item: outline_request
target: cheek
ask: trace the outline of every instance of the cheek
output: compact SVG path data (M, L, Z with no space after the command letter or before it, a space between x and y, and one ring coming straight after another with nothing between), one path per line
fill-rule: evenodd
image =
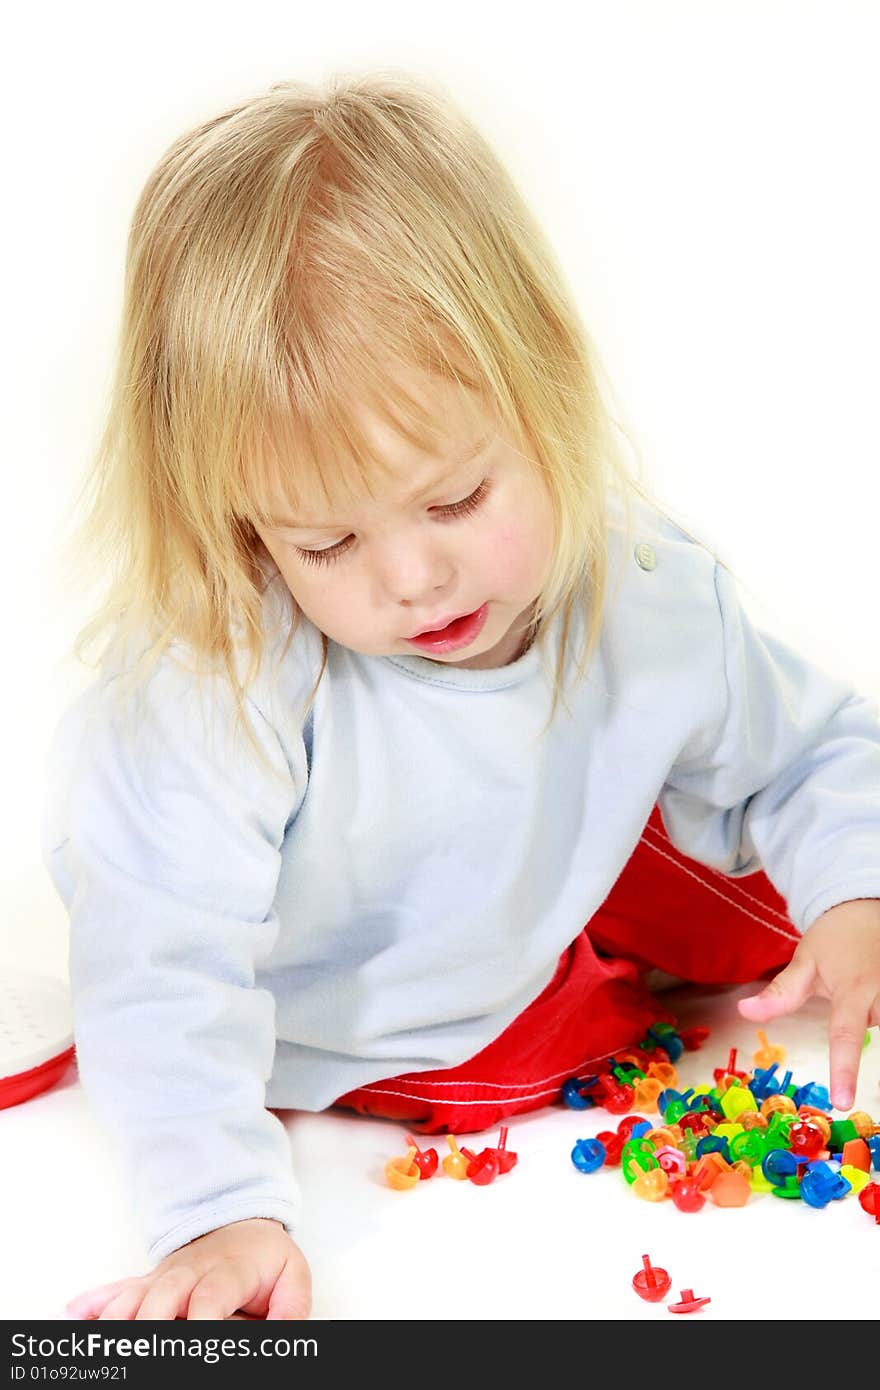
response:
M306 615L321 626L320 620L333 611L336 588L331 577L318 569L314 570L289 559L284 566L284 576L293 597Z
M494 530L489 547L488 562L492 575L500 582L505 582L515 587L518 583L530 587L534 582L536 574L543 574L551 552L552 536L548 528L542 524L544 519L535 517L518 522L509 521Z
M344 644L356 646L358 636L364 632L367 616L363 610L360 587L347 577L344 559L325 568L302 567L296 562L286 564L285 580L295 601L307 619L327 635Z

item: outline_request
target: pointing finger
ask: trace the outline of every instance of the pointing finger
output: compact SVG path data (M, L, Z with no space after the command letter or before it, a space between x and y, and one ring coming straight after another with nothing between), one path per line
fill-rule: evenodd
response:
M846 991L838 991L832 998L829 1033L830 1037L830 1070L832 1103L838 1110L848 1110L853 1106L861 1053L870 1010L870 1000L866 1000L862 994L850 989Z

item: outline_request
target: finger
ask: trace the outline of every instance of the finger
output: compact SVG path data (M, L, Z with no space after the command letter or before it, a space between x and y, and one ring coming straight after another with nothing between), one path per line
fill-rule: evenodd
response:
M850 991L839 991L832 997L829 1032L830 1038L831 1103L839 1110L849 1110L853 1105L861 1055L868 1019L870 1004L863 995Z
M285 1264L270 1297L266 1320L308 1320L311 1310L312 1300L310 1275L305 1260L291 1257Z
M758 994L741 999L738 1004L740 1014L754 1022L763 1022L794 1011L799 1008L814 991L817 976L815 963L812 957L805 955L800 957L795 956L787 966Z
M168 1270L156 1278L146 1291L135 1320L174 1320L178 1315L185 1316L191 1291L197 1277L195 1270L182 1265L176 1268Z
M260 1286L259 1272L252 1262L236 1262L228 1261L215 1266L196 1283L190 1296L187 1314L188 1320L223 1320L256 1297Z
M88 1319L96 1317L111 1298L120 1291L131 1281L128 1277L114 1282L99 1286L76 1296L65 1305L65 1311L72 1319Z
M144 1294L144 1284L138 1281L127 1281L127 1287L107 1303L104 1309L98 1316L98 1320L133 1320Z

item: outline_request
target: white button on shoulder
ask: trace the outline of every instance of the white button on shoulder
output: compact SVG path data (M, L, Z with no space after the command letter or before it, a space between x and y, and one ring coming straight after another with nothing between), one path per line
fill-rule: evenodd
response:
M652 547L646 543L639 543L634 550L635 559L641 568L648 571L652 570L656 567L657 561L656 553Z

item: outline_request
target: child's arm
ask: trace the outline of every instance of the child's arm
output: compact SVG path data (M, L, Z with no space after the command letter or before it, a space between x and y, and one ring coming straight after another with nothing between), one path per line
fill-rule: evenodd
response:
M298 1212L287 1131L263 1103L275 1049L274 997L255 985L255 965L270 952L280 928L273 907L285 827L297 798L293 775L277 735L253 704L247 711L276 776L261 768L243 735L231 743L231 694L220 681L199 692L190 673L163 659L139 699L136 723L103 686L86 693L84 726L55 744L60 769L46 806L46 862L70 915L70 972L78 1069L90 1103L121 1149L136 1214L145 1230L151 1261L160 1262L184 1245L230 1224L268 1217L292 1231Z
M824 912L811 926L787 967L762 991L739 1002L742 1015L760 1024L797 1009L813 994L831 1000L830 1025L831 1100L838 1109L847 1110L853 1105L861 1053L867 1027L880 1024L880 900L863 899L842 903Z
M757 631L739 602L734 579L721 563L714 566L719 622L705 653L707 683L717 691L718 716L699 730L670 771L658 803L670 838L685 853L736 878L762 867L785 900L790 918L804 936L790 965L744 1014L759 1021L799 1006L810 993L822 993L832 1000L832 1082L837 1103L845 1108L851 1101L867 1017L875 1023L880 982L880 903L880 864L880 725L876 705L809 662L773 635Z

